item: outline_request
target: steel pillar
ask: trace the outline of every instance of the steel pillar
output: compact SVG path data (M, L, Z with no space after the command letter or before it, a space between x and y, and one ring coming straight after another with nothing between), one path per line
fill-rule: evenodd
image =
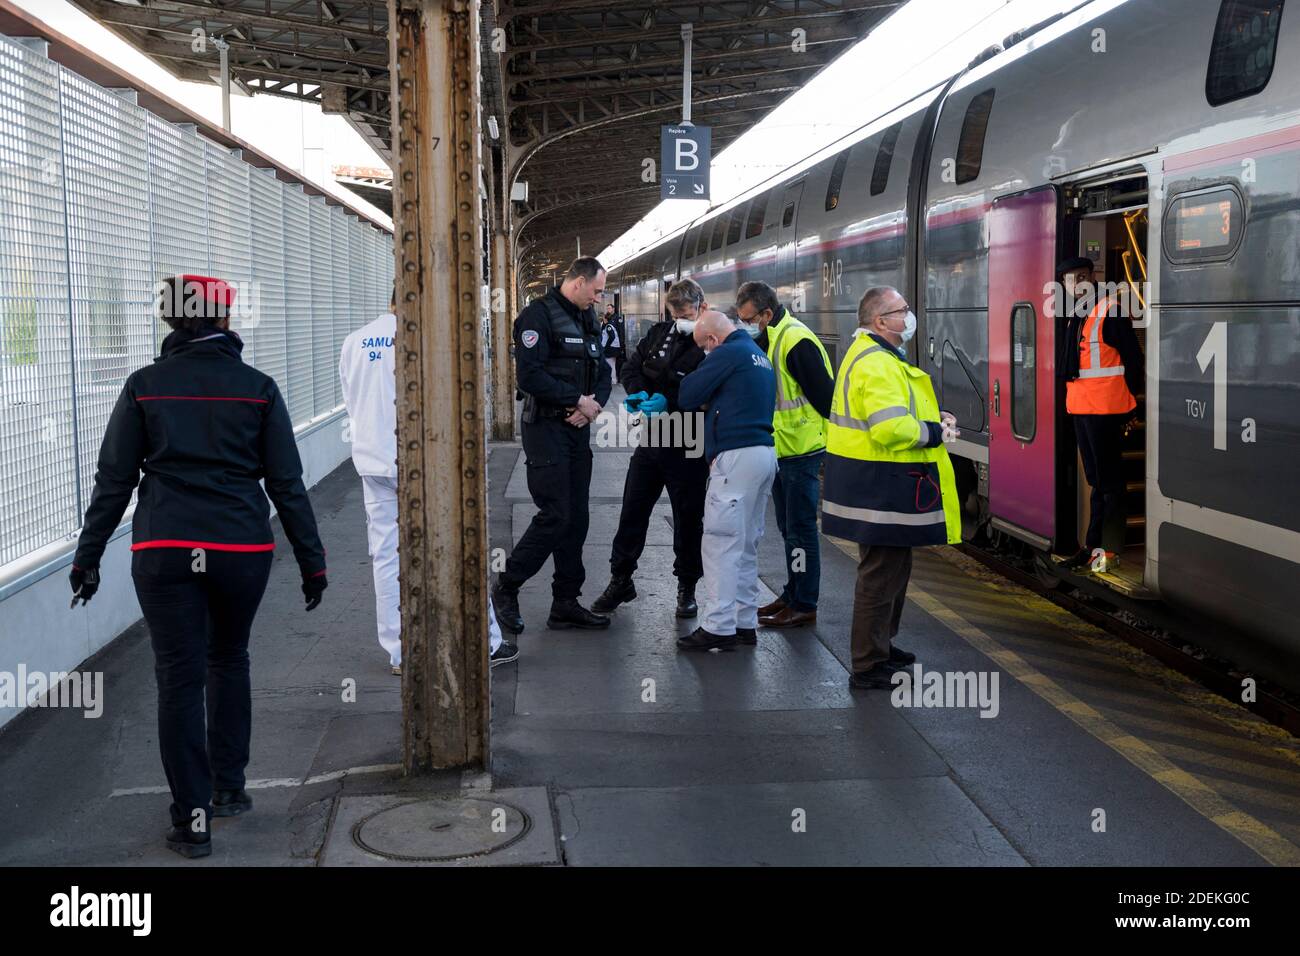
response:
M478 171L481 159L477 95L479 0L389 0L397 283L398 488L402 642L403 761L407 774L438 768L487 766L489 737L485 432L483 416L483 349L479 313L482 260Z

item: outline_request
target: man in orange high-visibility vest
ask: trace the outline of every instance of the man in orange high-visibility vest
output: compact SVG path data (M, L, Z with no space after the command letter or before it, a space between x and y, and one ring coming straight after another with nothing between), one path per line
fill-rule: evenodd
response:
M1090 563L1095 571L1113 569L1123 548L1126 523L1124 508L1125 480L1122 463L1122 442L1127 422L1138 415L1136 396L1143 391L1144 357L1129 317L1120 313L1116 299L1102 296L1085 315L1081 314L1094 297L1094 271L1091 259L1081 257L1065 260L1058 268L1065 289L1066 317L1058 347L1057 370L1066 383L1066 412L1072 416L1086 478L1091 489L1090 518L1083 548L1065 564L1076 569ZM1082 306L1071 312L1069 304L1083 302Z

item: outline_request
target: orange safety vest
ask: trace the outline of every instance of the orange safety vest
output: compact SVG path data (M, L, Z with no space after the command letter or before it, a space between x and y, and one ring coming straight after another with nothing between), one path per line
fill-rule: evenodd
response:
M1136 401L1126 384L1124 367L1120 353L1102 339L1102 327L1112 304L1108 297L1103 297L1083 324L1079 345L1080 354L1078 379L1067 381L1066 409L1069 414L1084 415L1123 414L1136 408Z

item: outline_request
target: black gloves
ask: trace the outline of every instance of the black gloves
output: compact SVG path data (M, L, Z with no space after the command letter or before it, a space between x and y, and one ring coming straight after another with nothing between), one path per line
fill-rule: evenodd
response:
M86 568L80 568L73 563L69 578L74 595L70 606L75 607L79 598L86 605L97 591L100 583L100 573L98 567Z
M328 587L325 571L312 575L304 574L302 580L302 590L306 600L305 610L310 611L316 608L321 602L322 593Z

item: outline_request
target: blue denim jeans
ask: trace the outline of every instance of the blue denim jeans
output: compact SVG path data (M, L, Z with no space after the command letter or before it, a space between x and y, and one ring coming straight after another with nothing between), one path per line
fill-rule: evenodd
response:
M817 520L819 497L819 478L824 452L819 451L805 456L778 459L778 473L773 485L773 497L778 528L783 538L787 571L787 582L780 596L785 603L797 611L816 611L819 594L820 562Z

